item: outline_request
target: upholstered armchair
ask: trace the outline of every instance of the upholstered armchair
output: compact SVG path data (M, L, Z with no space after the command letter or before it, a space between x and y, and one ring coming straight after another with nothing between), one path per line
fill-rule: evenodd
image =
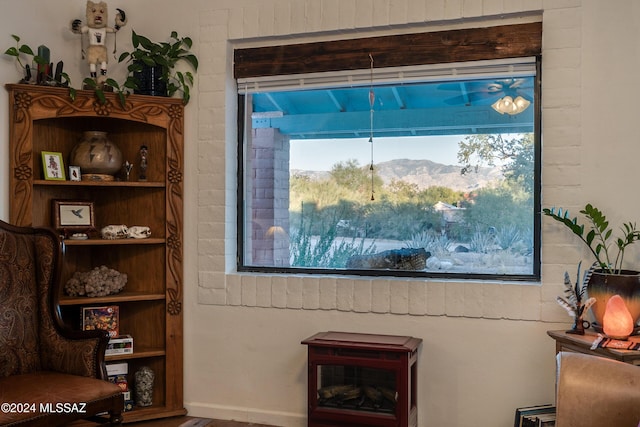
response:
M640 422L640 367L609 359L585 354L566 352L560 352L557 356L557 388L556 411L556 427L638 427Z
M108 339L107 331L73 331L64 326L59 312L58 299L60 292L60 265L64 246L55 233L47 229L16 227L0 221L0 405L0 425L59 426L77 419L91 418L98 414L106 414L106 421L114 425L120 425L124 403L120 388L106 380L104 355Z

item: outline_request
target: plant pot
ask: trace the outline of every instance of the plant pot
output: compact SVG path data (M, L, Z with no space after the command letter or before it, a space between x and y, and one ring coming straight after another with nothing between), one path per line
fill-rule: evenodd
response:
M591 276L587 285L587 290L588 296L596 299L596 303L591 308L596 323L596 327L602 328L604 314L608 300L612 296L617 294L623 299L636 325L640 317L640 272L629 270L622 270L621 274L613 274L605 273L600 270L595 270Z
M138 81L138 88L134 90L134 93L139 94L155 96L167 96L167 91L166 82L161 79L163 72L163 68L160 64L153 67L143 65L141 71L132 73Z

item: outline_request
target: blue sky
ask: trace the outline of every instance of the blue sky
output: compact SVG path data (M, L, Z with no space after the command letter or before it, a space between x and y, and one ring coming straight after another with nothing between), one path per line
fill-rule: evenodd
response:
M290 152L290 169L296 169L318 171L328 171L336 162L356 159L360 165L368 165L371 161L371 145L366 137L358 139L302 140L292 140ZM450 136L374 138L373 146L374 164L395 159L429 160L448 165L458 165L457 159L458 143L464 139L464 135Z

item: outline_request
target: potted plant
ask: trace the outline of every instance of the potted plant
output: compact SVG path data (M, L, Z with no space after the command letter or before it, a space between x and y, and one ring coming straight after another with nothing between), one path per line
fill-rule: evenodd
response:
M198 58L190 51L193 41L188 37L179 37L177 31L171 31L170 42L153 42L148 38L132 31L132 39L133 51L122 53L119 58L119 62L128 62L129 75L124 85L128 87L132 82L134 87L134 93L165 96L172 96L176 93L180 95L185 105L190 101L190 89L193 85L193 74L189 71L175 71L176 64L181 61L187 62L196 72L198 67Z
M615 237L606 217L599 209L589 203L580 212L587 219L588 227L583 224L579 224L577 217L571 218L567 210L552 208L544 208L542 213L563 224L585 243L595 258L595 263L586 278L588 295L596 299L596 303L591 307L597 322L601 327L607 301L611 296L618 294L623 298L635 322L640 318L640 271L623 269L625 250L634 243L640 240L640 232L637 228L636 223L630 222L624 223L620 229L621 234Z

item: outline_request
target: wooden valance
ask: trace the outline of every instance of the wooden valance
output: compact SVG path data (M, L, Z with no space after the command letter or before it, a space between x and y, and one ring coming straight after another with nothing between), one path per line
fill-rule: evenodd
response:
M334 41L294 44L264 47L236 49L234 53L234 75L236 79L262 76L299 74L345 70L365 69L371 66L369 54L374 58L376 68L404 66L537 56L541 54L542 34L542 22L488 27L362 38Z

